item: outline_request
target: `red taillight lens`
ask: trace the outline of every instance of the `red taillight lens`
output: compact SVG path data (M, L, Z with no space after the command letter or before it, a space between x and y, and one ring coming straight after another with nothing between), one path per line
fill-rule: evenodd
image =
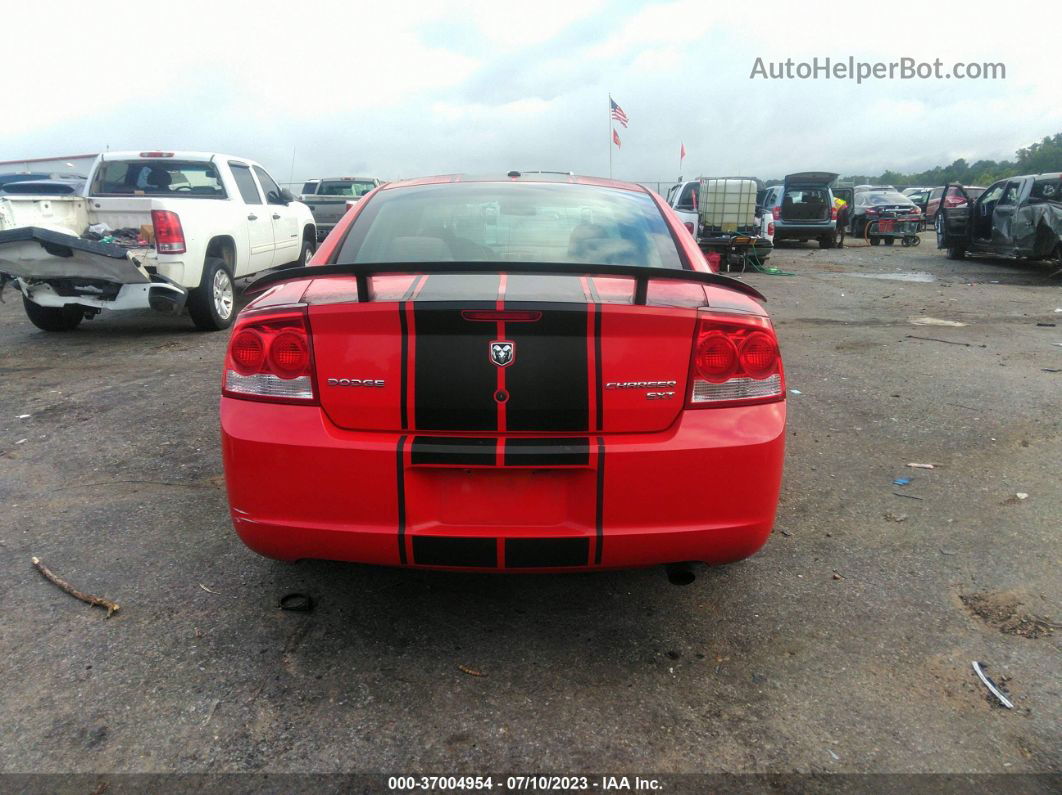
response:
M773 221L768 223L768 235L772 237L775 233L775 225Z
M154 231L156 249L159 253L178 254L186 252L186 245L182 226L178 214L172 211L160 210L152 210L151 214Z
M831 220L837 220L838 214L838 209L836 206L832 207L831 208Z
M748 335L742 343L739 358L741 366L751 378L765 378L776 370L778 357L778 351L774 340L765 333L756 331Z
M230 342L226 358L223 386L223 395L252 400L306 404L316 403L315 369L312 344L304 308L284 311L260 311L240 318Z
M234 335L230 345L232 361L237 371L242 375L250 375L259 371L265 360L265 348L262 338L255 330L245 329Z
M683 225L691 235L695 234L695 227L692 222L686 221Z
M715 383L725 382L735 373L738 363L738 354L735 345L728 336L719 331L706 334L699 340L695 358L697 373L706 380Z
M269 361L271 369L280 377L286 379L296 378L305 371L309 361L309 352L305 334L297 333L293 331L284 331L274 337L269 347Z
M771 402L785 399L784 375L776 338L770 321L766 317L717 315L705 315L699 322L691 366L688 408L705 408Z

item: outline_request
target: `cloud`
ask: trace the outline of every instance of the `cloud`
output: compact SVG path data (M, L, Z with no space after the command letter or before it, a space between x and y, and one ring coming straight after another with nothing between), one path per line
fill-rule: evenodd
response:
M748 7L689 1L637 4L604 0L543 0L534 4L479 0L446 0L418 5L334 2L248 13L244 4L184 3L180 17L162 20L139 4L109 0L88 5L44 4L5 7L5 29L25 32L4 45L8 62L26 67L6 81L0 160L116 148L160 147L233 152L257 158L282 179L357 172L390 177L459 171L488 172L518 167L607 173L610 152L607 96L610 91L632 119L612 163L617 177L661 181L675 177L679 141L686 142L686 174L747 174L769 177L807 168L875 174L886 168L919 169L953 160L1010 157L1016 148L1062 129L1062 95L1054 76L1054 40L1036 45L1033 21L1053 12L1040 3L1011 2L1009 13L992 17L990 37L982 14L956 14L937 5L920 8L914 30L906 13L883 17L862 7L779 5ZM1006 81L925 81L749 80L754 59L777 60L851 56L863 60L930 59L1004 62ZM38 48L42 36L78 45L43 57Z

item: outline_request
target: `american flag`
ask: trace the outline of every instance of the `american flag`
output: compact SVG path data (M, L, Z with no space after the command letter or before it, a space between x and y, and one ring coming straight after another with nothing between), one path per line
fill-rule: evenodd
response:
M629 120L627 115L623 110L610 96L610 100L611 118L619 123L626 128Z

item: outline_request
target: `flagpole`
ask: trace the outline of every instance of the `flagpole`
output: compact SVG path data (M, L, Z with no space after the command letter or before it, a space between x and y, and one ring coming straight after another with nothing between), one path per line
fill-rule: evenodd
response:
M612 122L611 104L612 102L610 92L609 93L608 113L609 125L608 147L609 155L609 177L611 180L613 175L612 158L612 149L613 143L611 122Z

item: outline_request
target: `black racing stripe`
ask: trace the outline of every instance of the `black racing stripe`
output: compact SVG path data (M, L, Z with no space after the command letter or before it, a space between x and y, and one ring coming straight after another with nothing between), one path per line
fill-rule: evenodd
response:
M585 303L586 297L581 276L511 274L506 281L505 302L524 301Z
M414 536L412 540L414 560L416 564L425 565L466 567L497 567L497 543L495 538L466 538L427 536Z
M595 563L600 565L602 558L603 536L603 517L605 470L605 454L603 437L598 436L597 441L597 472L596 495L596 528Z
M414 302L415 353L414 412L416 429L421 430L490 431L497 430L497 405L494 398L497 382L496 366L489 359L489 344L496 336L496 325L465 320L460 313L466 309L496 309L496 301L421 302L425 292L432 291L436 277L430 277ZM493 296L497 293L500 278L493 275Z
M587 565L589 561L589 538L510 538L505 541L505 567L510 568L565 567Z
M398 303L400 326L400 415L401 428L405 430L408 426L408 325L406 315L406 301Z
M411 448L411 459L413 465L459 465L494 466L496 462L497 439L478 437L444 437L414 436Z
M543 315L538 322L513 324L506 327L508 337L515 345L513 362L506 372L506 387L510 395L506 405L506 428L512 431L585 431L589 429L589 406L587 360L587 307L585 303L563 304L520 303L512 307L541 309ZM512 306L507 286L506 307ZM581 291L581 284L576 279L574 284Z
M407 561L406 551L404 542L406 527L405 482L404 449L407 436L403 435L399 439L397 445L397 520L398 542L400 563L404 565Z
M602 356L602 305L598 302L595 308L594 327L595 375L595 411L596 415L595 422L595 430L599 431L603 430L603 412L604 404L602 371L603 367Z
M526 438L514 437L506 440L504 455L505 466L587 466L589 462L589 441L584 438Z

